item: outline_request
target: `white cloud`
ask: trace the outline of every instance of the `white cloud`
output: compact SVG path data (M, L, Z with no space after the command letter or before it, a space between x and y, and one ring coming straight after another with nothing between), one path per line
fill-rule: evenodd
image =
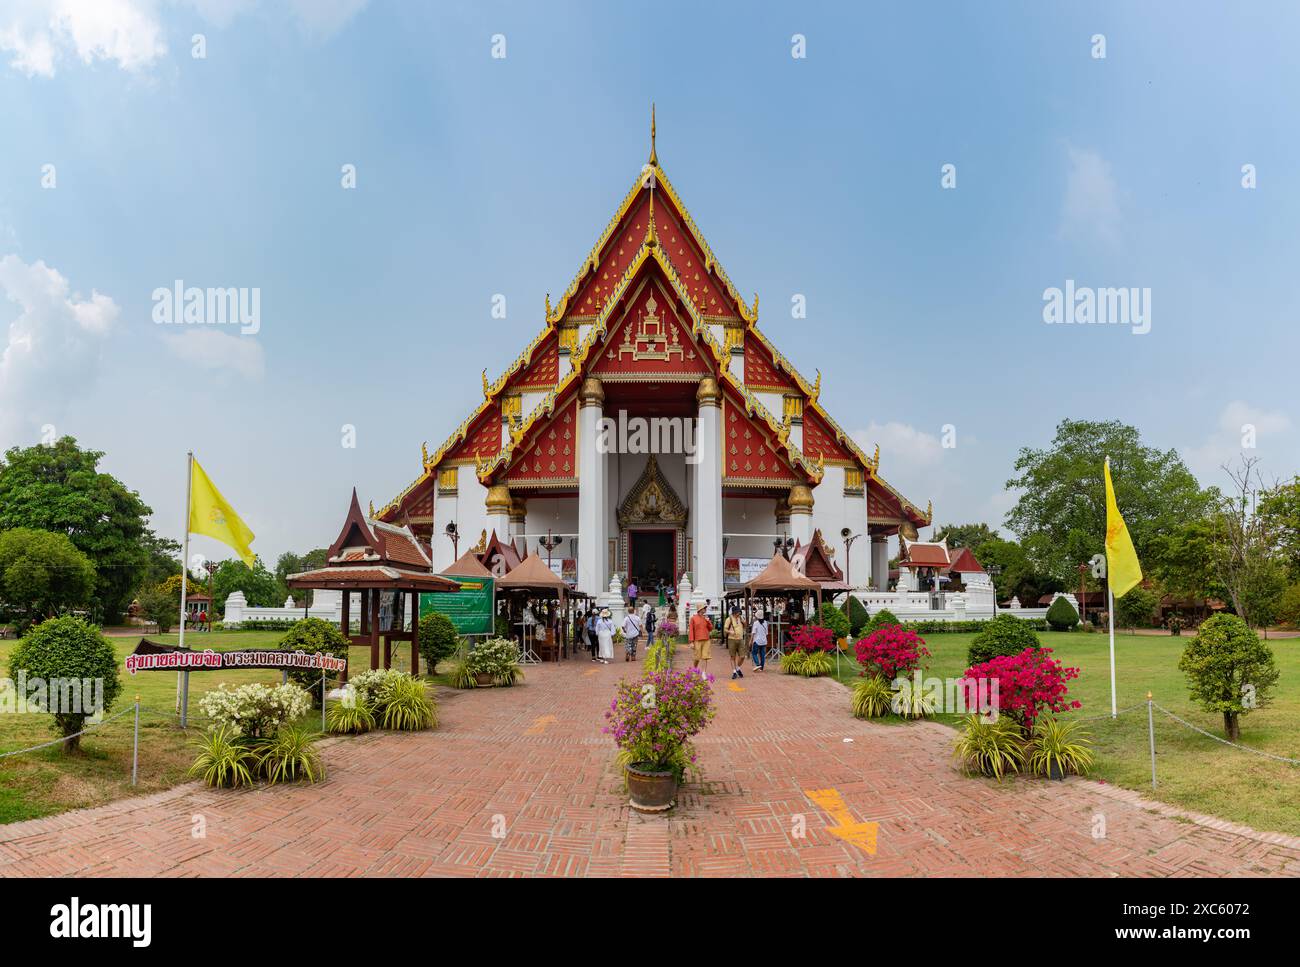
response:
M327 37L338 31L362 9L366 6L369 0L289 0L289 5L302 28L308 33L321 38Z
M0 290L20 311L10 324L0 360L0 446L22 441L35 442L35 429L47 423L57 426L70 399L82 393L97 376L102 341L121 312L113 299L94 290L88 300L73 292L66 277L40 260L29 265L13 254L0 259Z
M890 478L889 467L895 467L893 472L897 477L900 469L910 476L912 472L935 466L942 458L943 450L939 437L919 430L909 424L893 421L881 424L874 421L864 430L855 431L850 434L858 444L870 454L878 443L880 447L883 476Z
M123 70L137 72L149 67L167 52L154 0L10 0L0 26L0 51L9 52L11 66L29 76L53 76L61 56L71 53L88 65L99 60L114 63Z
M230 370L248 379L260 379L265 371L264 354L260 343L253 337L240 335L209 328L192 328L165 336L165 342L170 352L185 363L209 370Z
M1234 400L1224 406L1214 428L1200 445L1183 448L1185 462L1203 482L1222 483L1222 466L1234 464L1243 452L1253 456L1266 454L1278 436L1290 430L1292 425L1290 418L1285 412L1260 409L1240 400ZM1245 448L1253 436L1253 449Z
M1117 245L1120 239L1121 218L1118 189L1109 163L1095 151L1066 145L1070 165L1061 215L1061 234L1067 237L1088 241L1098 241L1111 246Z

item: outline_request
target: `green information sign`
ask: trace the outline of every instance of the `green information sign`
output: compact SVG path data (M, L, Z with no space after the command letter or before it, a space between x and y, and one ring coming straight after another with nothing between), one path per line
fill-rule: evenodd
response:
M490 577L482 578L447 575L461 585L459 592L427 593L420 596L420 617L436 610L450 618L459 633L467 635L480 634L492 634L494 630L493 610L494 606L494 579Z

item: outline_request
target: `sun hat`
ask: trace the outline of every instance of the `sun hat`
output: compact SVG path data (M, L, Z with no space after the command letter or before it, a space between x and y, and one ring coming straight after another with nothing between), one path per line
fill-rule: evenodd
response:
M607 618L611 617L611 611L607 608L603 608L600 613L601 617Z

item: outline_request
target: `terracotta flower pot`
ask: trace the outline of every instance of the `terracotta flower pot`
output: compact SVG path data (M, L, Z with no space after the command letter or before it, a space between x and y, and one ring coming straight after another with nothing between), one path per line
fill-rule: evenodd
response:
M639 764L626 766L626 780L630 795L630 806L638 811L649 812L659 812L667 810L674 805L678 786L677 779L672 771L657 771Z
M476 673L475 678L476 682L479 687L491 687L494 683L494 677L489 673Z

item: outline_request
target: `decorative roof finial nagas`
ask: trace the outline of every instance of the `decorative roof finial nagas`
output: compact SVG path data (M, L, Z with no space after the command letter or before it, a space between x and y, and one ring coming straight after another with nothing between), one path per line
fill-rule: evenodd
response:
M486 369L483 369L481 374L482 384L482 389L485 400L490 397L490 386L487 378Z
M816 376L813 388L812 387L811 398L814 403L818 400L820 391L821 375L819 368L816 372Z
M421 444L422 456L422 465L427 468L430 462L427 447L427 440Z
M375 518L375 511L372 499L369 503L369 518Z
M652 111L650 132L651 138L651 150L648 163L651 165L657 165L656 136L655 106L652 101Z

